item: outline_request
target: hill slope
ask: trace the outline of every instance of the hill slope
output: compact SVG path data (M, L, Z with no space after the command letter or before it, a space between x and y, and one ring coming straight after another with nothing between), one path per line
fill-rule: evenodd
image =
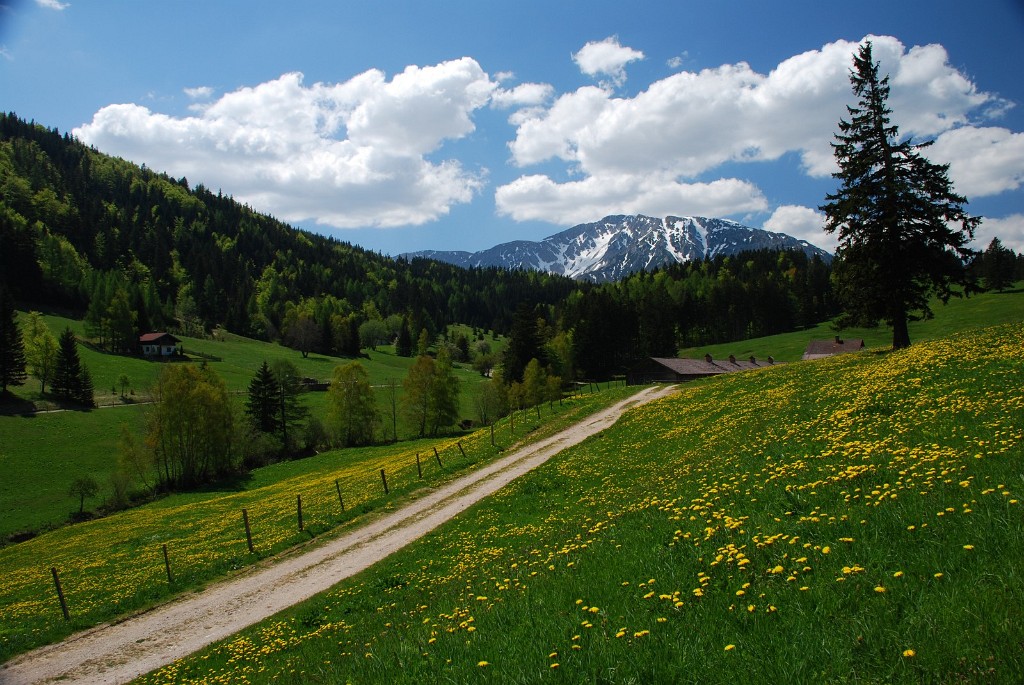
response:
M492 679L503 682L538 681L553 671L567 681L701 682L968 681L1020 682L1024 675L1024 575L1014 561L1024 554L1019 466L1024 446L1024 392L1015 377L1024 331L1017 325L957 335L887 355L867 353L724 377L687 386L680 394L636 411L600 437L574 448L388 561L327 593L142 681L165 682L168 678L388 682Z

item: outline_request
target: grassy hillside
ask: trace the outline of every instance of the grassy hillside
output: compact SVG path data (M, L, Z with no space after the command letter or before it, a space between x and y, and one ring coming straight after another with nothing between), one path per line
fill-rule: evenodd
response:
M1024 329L1017 323L920 343L900 353L871 352L720 377L687 385L678 395L632 412L615 427L559 456L444 527L350 581L201 653L148 676L144 682L712 682L1019 682L1024 679L1024 574L1016 561L1024 557L1024 479L1024 389L1020 382Z
M490 460L516 442L543 437L623 397L629 390L619 387L544 407L540 421L533 411L519 413L514 432L506 419L497 425L494 446L488 428L455 438L410 441L388 446L330 451L310 458L286 462L259 469L241 479L199 492L173 495L147 505L99 519L62 528L0 550L0 662L13 655L193 587L350 523L361 523L371 511L392 508L415 489L437 485L456 474ZM49 567L58 567L73 619L65 623L53 593ZM249 512L256 554L249 554L241 516L243 507ZM169 586L162 561L162 545L168 545L175 580ZM296 496L302 496L304 531L298 531ZM384 493L379 470L385 469L390 493ZM416 464L417 455L421 455L422 479ZM345 510L337 495L340 488Z
M953 298L944 306L939 300L932 303L934 318L930 320L911 322L909 328L912 343L945 337L956 332L1004 323L1024 321L1024 283L1019 283L1016 289L1000 293L985 293L962 299ZM717 359L723 359L732 354L743 360L754 354L759 360L771 356L780 361L799 361L811 339L831 339L837 334L844 338L863 338L868 348L892 346L892 329L884 326L873 328L853 328L837 331L830 321L805 330L736 342L680 350L679 357L703 357L707 352Z
M91 509L111 494L110 476L116 471L120 428L123 423L140 437L144 431L146 405L150 390L163 366L162 362L106 353L80 344L78 352L94 378L98 409L22 415L0 415L0 463L5 477L0 478L0 542L15 532L36 530L63 523L79 503L67 495L70 484L78 477L90 475L101 484L101 494L86 503ZM305 358L290 348L220 332L215 339L181 338L184 352L196 360L206 360L236 395L240 416L249 382L262 362L283 359L294 363L302 375L329 381L335 366L351 360L315 354ZM380 387L392 380L400 385L414 360L396 356L386 347L360 360L368 372L372 384ZM462 382L461 417L474 417L473 401L480 376L467 367L455 370ZM40 396L38 381L31 379L23 386L13 388L20 408L29 409L33 406L56 406ZM323 421L326 414L326 392L311 392L301 396L313 416ZM44 318L56 336L68 326L82 336L82 322L49 313ZM122 399L116 381L124 373L131 382L128 399ZM382 414L391 417L382 387L377 394ZM399 437L404 439L414 433L399 417Z

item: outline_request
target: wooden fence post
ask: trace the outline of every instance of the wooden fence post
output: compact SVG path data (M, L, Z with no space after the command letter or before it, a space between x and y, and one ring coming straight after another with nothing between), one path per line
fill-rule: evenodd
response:
M345 506L340 488L340 484L337 478L335 481L336 488L341 509L342 513L346 512L345 511Z
M243 520L245 529L248 548L250 553L254 553L254 550L252 538L250 525L248 516L247 509L243 508L242 512L243 514Z
M433 446L433 451L438 464L440 468L443 468L442 462L441 462L437 448Z
M461 441L457 441L457 445L464 459L466 455L462 445L461 446Z
M389 491L385 473L385 469L380 469L380 474L382 479L384 491L386 495L389 494Z
M298 528L301 533L304 529L301 494L297 494L297 506Z
M51 571L64 619L69 621L70 617L65 598L59 578L57 570L55 567L51 567Z
M420 456L417 452L416 455L416 462L418 474L418 478L422 479L423 475L422 472L422 468L421 463Z
M164 560L166 573L169 585L173 584L173 579L169 562L168 548L165 542L162 546L163 558Z

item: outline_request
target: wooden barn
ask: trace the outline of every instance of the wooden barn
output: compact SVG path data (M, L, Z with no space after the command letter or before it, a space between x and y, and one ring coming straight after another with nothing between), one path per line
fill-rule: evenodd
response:
M756 369L775 365L775 360L770 357L765 361L758 360L752 356L745 360L739 360L731 354L726 360L715 361L709 353L702 359L678 358L660 358L652 357L636 365L627 375L627 383L631 385L640 385L652 383L669 383L684 382L725 373Z

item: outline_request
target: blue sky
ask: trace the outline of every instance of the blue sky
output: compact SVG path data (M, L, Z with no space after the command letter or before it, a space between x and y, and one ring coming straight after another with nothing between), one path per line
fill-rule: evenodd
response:
M868 36L893 83L890 103L902 133L936 143L926 152L933 161L948 163L957 190L970 199L969 211L985 218L976 246L984 247L993 235L1024 252L1024 4L1017 0L796 1L502 2L480 0L343 2L0 0L0 108L75 135L99 149L224 193L283 220L388 254L421 249L481 249L513 239L537 239L613 213L716 216L785 232L833 249L816 208L834 187L830 140L848 102L850 53Z

